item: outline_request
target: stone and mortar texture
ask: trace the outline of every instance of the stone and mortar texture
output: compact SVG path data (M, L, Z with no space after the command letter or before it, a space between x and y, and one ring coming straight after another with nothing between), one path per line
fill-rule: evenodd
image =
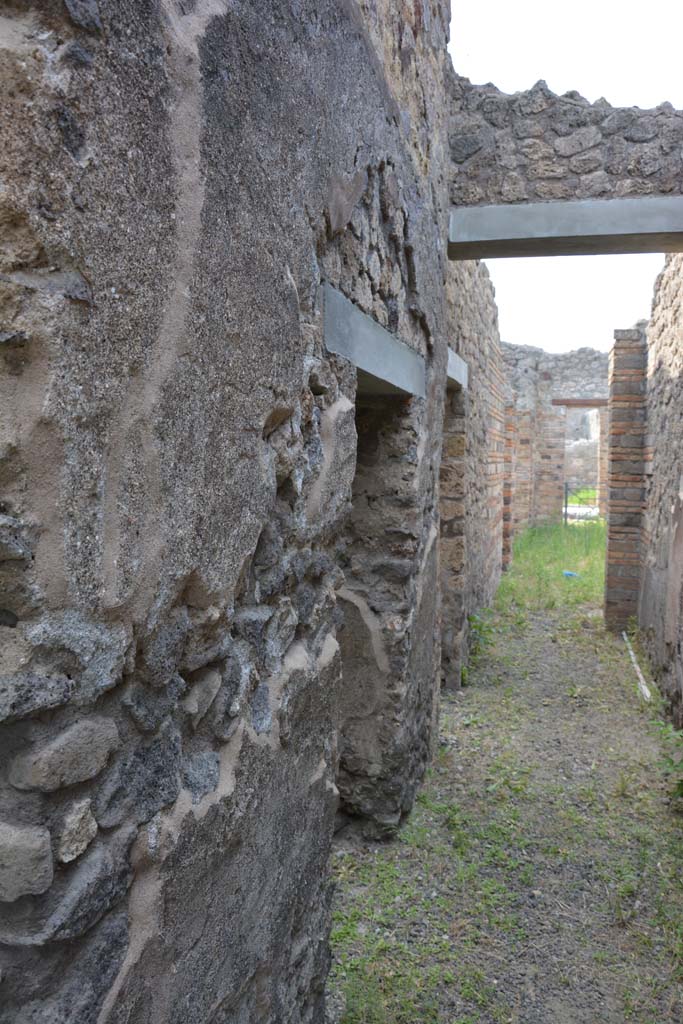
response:
M380 833L391 832L409 809L430 752L438 699L441 631L445 639L444 677L457 685L470 615L488 602L499 579L505 488L512 467L493 290L483 266L445 262L448 203L525 199L509 175L551 184L532 186L534 198L563 198L591 187L586 166L610 148L614 195L676 190L679 118L669 108L608 133L607 119L620 113L535 89L521 99L455 77L446 51L450 7L445 0L277 0L264 6L224 0L14 0L0 14L0 80L6 113L0 129L0 1021L2 1024L295 1024L322 1021L328 959L328 860L336 812L359 817ZM323 351L323 280L426 360L426 399L357 397L355 369ZM470 391L444 397L448 343L470 366ZM566 175L534 177L550 143ZM601 134L614 140L592 145L593 112L604 111ZM478 121L486 141L480 147L463 114Z
M503 563L509 565L513 532L541 522L561 518L565 482L595 486L603 493L605 489L606 416L602 407L591 409L590 401L605 402L608 398L608 354L585 347L568 353L555 354L530 346L520 346L503 343L502 352L505 371L505 410L507 457L505 509L506 515ZM597 433L597 441L585 443L579 435L587 432L585 419L588 415L595 419L591 432ZM587 401L585 408L551 404L564 399L571 401ZM582 462L576 463L576 451L581 451Z
M451 80L450 148L452 160L451 203L468 206L577 199L614 198L655 195L680 195L683 191L683 113L666 102L651 110L637 108L614 108L603 98L592 104L574 91L557 97L542 80L529 90L507 95L490 84L474 86L466 79L455 76Z
M640 587L637 604L638 621L647 646L651 664L661 688L671 703L676 723L683 727L683 257L676 255L668 258L656 284L650 322L647 328L647 346L645 366L627 390L644 404L644 435L633 434L633 442L640 442L632 468L636 486L627 494L631 501L640 499L641 531L628 547L626 554L640 569Z
M500 390L494 299L482 267L459 266L446 291L448 4L279 1L268 4L17 0L0 15L0 74L7 111L2 130L0 389L0 730L0 1020L3 1024L322 1021L328 954L328 856L338 806L385 834L408 812L432 746L440 673L439 474L448 342L473 362L473 396L463 474L476 491L463 528L474 573L453 555L464 614L491 597L499 570L498 436L482 403L491 382ZM322 280L326 280L426 360L427 399L357 400L355 369L323 352Z
M459 687L463 668L467 660L469 620L471 615L490 604L499 581L502 562L504 436L503 371L494 291L485 264L467 262L454 264L447 284L448 322L455 326L455 335L448 340L451 346L469 365L468 391L455 390L447 394L441 466L441 577L442 609L442 667L444 684L450 689Z

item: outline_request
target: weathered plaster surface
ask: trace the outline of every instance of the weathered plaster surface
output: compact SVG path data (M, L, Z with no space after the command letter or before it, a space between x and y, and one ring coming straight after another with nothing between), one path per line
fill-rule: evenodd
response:
M641 541L642 559L639 622L646 638L651 661L661 686L672 703L677 722L683 723L683 461L680 454L683 441L683 260L680 256L668 257L665 267L656 284L651 318L647 331L646 433L643 460L646 489Z
M336 809L338 760L361 757L343 712L345 610L363 606L374 629L366 650L385 652L373 668L379 715L369 724L377 773L338 778L344 806L386 828L408 810L429 755L438 690L437 485L448 337L443 289L446 265L445 6L277 1L273 4L21 1L4 11L0 26L0 77L7 109L1 133L3 255L0 271L1 678L0 843L2 854L0 1019L7 1024L320 1021L329 927L327 865ZM356 370L323 350L323 279L425 360L427 392L400 413L401 444L374 486L396 485L395 535L377 526L378 558L372 566L355 565Z

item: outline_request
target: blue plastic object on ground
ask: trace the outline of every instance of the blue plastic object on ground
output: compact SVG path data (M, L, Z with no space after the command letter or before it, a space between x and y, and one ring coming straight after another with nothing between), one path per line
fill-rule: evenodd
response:
M562 574L566 577L577 577L580 575L577 573L572 571L566 570L564 570Z

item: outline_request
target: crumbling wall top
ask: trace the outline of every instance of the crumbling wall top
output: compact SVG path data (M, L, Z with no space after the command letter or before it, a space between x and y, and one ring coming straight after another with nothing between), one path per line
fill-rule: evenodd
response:
M510 204L536 201L675 195L683 194L683 114L666 101L654 109L616 108L603 98L591 103L574 90L558 97L543 80L524 92L507 95L491 84L475 85L455 74L450 80L451 106L449 138L452 167L450 198L454 205Z

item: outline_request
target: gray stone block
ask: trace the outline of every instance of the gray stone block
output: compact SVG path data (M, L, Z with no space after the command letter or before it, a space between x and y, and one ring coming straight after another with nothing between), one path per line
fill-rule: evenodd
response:
M50 833L46 828L40 827L15 826L6 822L0 822L0 902L12 902L24 895L44 893L50 886L53 878L53 866Z
M46 743L37 745L25 753L18 755L11 763L9 774L10 783L16 788L27 790L34 789L49 792L91 779L103 769L111 753L118 748L120 742L116 725L110 718L90 718L77 722Z
M21 672L13 675L0 677L0 722L12 722L39 712L50 710L62 706L68 702L75 690L75 682L64 675L46 676L31 672Z

